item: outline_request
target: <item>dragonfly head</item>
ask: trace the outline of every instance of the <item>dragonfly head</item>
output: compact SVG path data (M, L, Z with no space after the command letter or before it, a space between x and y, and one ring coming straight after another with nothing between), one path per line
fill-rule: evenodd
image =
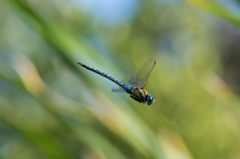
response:
M153 95L148 94L146 97L147 104L150 105L154 103L155 101L155 99L151 96Z

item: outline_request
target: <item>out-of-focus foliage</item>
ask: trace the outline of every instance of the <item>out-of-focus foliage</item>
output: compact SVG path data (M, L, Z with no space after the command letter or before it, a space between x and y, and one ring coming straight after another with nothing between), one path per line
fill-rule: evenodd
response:
M51 1L21 0L1 0L0 5L0 136L0 159L81 159L141 159L145 158L154 159L228 159L235 159L240 158L240 75L239 28L240 20L239 3L233 0L229 1L175 0L150 0L146 1L134 0L99 1L95 0L67 0ZM156 102L151 107L137 103L125 94L111 93L112 82L84 69L75 63L79 61L110 74L120 80L126 81L129 75L133 75L149 57L154 57L157 62L146 88L155 98Z

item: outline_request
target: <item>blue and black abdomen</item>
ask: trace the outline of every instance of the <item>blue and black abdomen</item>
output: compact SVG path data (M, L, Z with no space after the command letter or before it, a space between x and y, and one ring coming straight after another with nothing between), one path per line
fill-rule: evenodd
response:
M77 62L78 64L87 69L100 75L112 81L121 87L125 86L124 85L124 84L116 79L101 71L94 68L88 66L79 62Z

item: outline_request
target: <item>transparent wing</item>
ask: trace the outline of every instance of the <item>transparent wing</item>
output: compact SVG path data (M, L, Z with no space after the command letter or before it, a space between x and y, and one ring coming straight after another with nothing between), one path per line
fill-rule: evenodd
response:
M121 87L115 88L116 87L112 88L112 92L121 93L126 93L126 91L122 88Z
M156 63L156 60L152 58L150 59L148 59L141 68L138 72L136 76L132 77L128 82L133 86L138 87L142 87L143 89L147 83L151 73Z

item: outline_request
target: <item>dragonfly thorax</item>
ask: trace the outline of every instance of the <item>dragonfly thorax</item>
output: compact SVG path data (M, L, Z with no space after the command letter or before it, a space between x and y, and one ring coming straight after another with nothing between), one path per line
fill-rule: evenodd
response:
M141 103L146 103L146 101L148 105L149 105L153 104L155 100L154 99L154 98L149 94L148 93L144 88L136 87L131 87L131 91L127 93L131 94L130 96L137 101Z

